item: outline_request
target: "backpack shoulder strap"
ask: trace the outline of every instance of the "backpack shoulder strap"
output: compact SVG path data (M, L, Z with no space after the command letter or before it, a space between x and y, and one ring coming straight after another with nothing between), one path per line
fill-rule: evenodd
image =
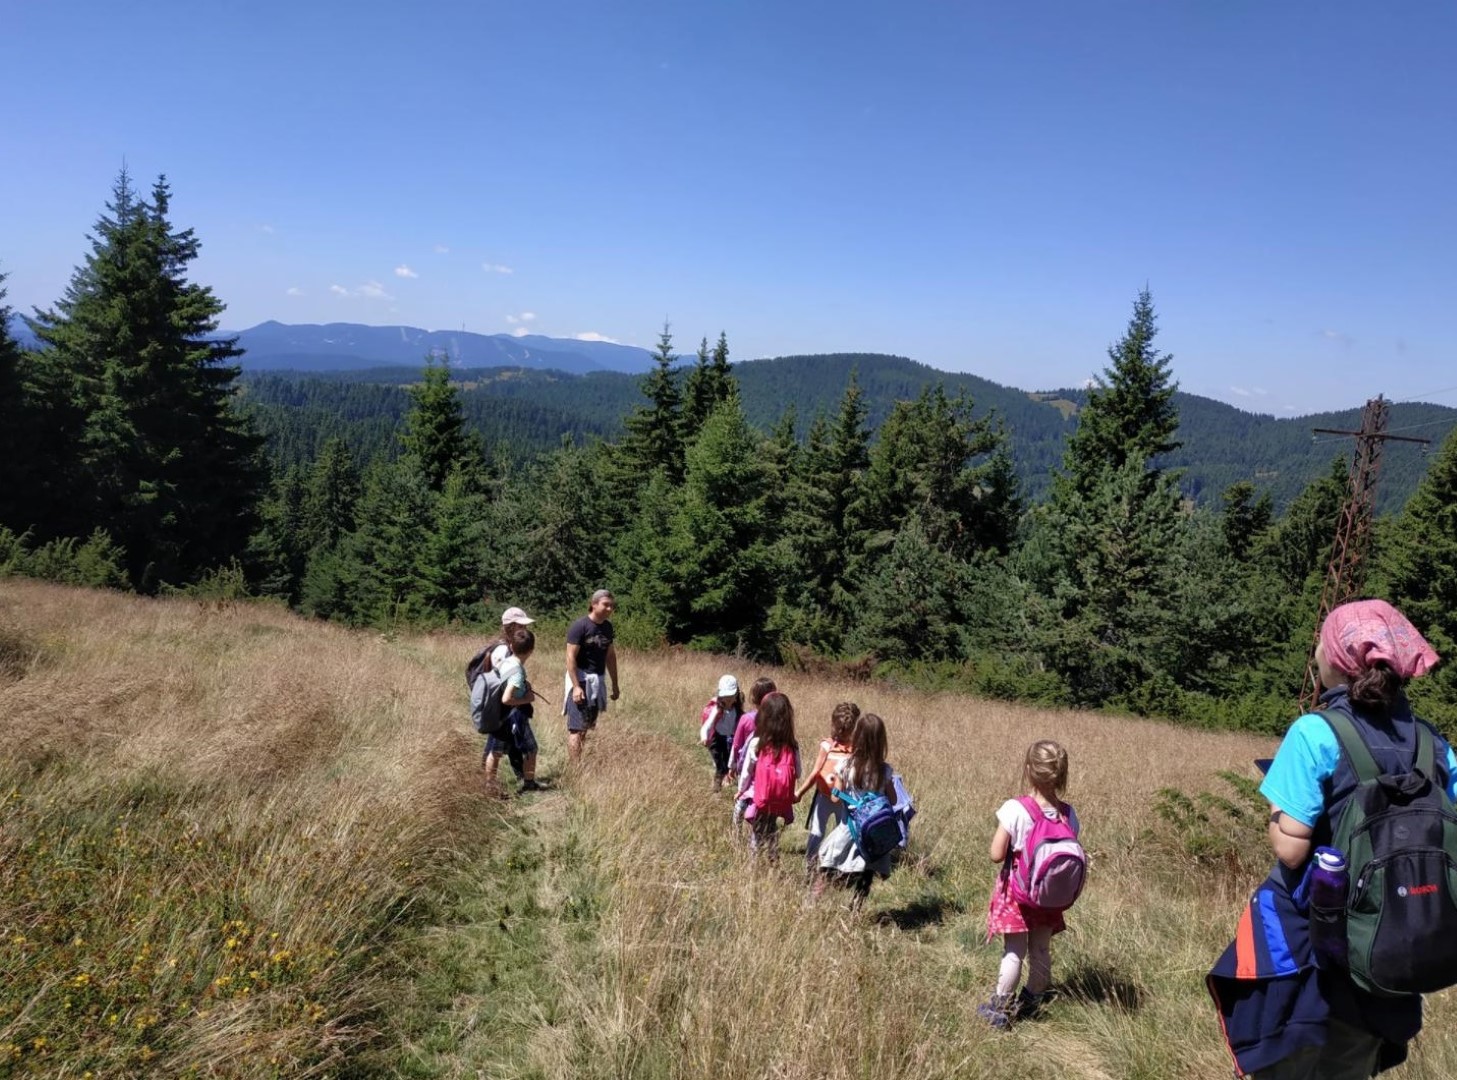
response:
M1342 750L1350 760L1359 781L1364 782L1374 780L1382 774L1365 742L1352 721L1342 713L1332 710L1317 713L1326 722L1336 736ZM1430 745L1427 752L1430 758Z
M1414 720L1417 746L1415 761L1415 767L1426 777L1435 783L1436 775L1434 770L1435 762L1435 741L1432 733L1428 726L1419 720Z

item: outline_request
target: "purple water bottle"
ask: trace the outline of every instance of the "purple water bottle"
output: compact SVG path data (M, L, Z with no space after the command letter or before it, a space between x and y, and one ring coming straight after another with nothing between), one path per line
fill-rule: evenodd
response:
M1323 846L1317 849L1309 883L1309 929L1311 944L1318 966L1325 968L1343 968L1347 965L1346 906L1349 883L1349 875L1344 854L1338 849Z

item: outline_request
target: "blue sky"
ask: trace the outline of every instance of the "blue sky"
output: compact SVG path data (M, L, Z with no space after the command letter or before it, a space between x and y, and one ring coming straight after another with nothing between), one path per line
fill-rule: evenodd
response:
M650 346L666 316L681 352L726 330L735 359L831 350L891 352L1030 389L1078 384L1102 366L1141 286L1150 287L1182 388L1277 416L1357 404L1373 394L1457 403L1457 6L1450 3L1088 2L1033 3L677 2L534 0L529 3L110 3L22 0L8 8L0 62L7 167L0 170L0 270L18 311L61 295L123 160L142 184L165 171L174 189L174 221L197 229L204 250L193 271L229 305L224 325L342 321L605 338Z

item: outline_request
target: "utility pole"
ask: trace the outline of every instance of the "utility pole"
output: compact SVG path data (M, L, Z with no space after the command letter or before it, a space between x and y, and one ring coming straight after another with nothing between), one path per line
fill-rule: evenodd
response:
M1362 411L1360 431L1314 428L1313 433L1356 437L1357 443L1349 474L1349 489L1341 512L1320 602L1301 701L1308 710L1314 706L1321 690L1314 652L1321 626L1329 611L1358 595L1364 582L1366 558L1369 552L1375 501L1375 492L1383 444L1389 440L1427 445L1431 440L1386 434L1389 403L1381 395L1368 401Z

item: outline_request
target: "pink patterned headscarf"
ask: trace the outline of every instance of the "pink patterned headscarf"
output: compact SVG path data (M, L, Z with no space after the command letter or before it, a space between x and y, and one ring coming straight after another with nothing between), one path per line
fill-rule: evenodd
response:
M1411 623L1387 601L1376 599L1348 603L1331 610L1321 627L1320 641L1327 662L1343 673L1354 676L1383 660L1400 678L1406 679L1422 675L1437 663L1439 656Z

